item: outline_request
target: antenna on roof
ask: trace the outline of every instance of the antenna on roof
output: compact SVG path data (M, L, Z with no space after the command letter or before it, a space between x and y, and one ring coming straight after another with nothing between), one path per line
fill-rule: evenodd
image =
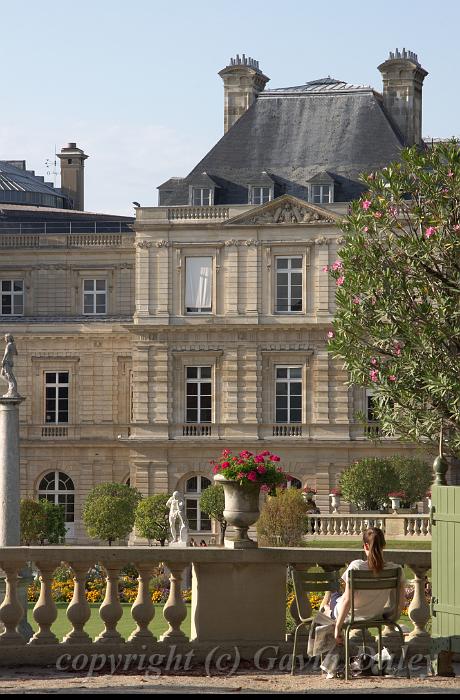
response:
M53 185L56 186L56 178L58 174L56 155L54 159L48 158L45 160L46 172L47 176L51 176L53 181ZM54 153L56 153L56 144L54 148Z

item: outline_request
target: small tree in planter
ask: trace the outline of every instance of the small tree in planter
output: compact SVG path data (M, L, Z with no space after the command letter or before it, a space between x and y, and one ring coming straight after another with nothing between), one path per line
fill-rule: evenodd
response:
M92 538L108 541L109 546L118 539L125 539L132 530L134 526L136 508L142 497L137 489L118 483L104 483L96 486L90 493L85 503L83 511L83 521L88 534Z
M222 486L217 484L207 487L202 493L200 499L200 509L205 513L218 522L220 527L220 545L224 545L224 541L227 524L223 514L225 506L225 501L224 490Z
M417 458L401 456L395 456L390 458L398 475L399 483L399 490L404 492L406 496L402 500L402 507L410 507L423 499L433 480L433 474L431 466Z
M149 542L154 541L158 541L162 547L170 536L169 521L169 509L166 504L169 498L168 494L157 494L144 499L139 502L136 510L135 519L135 526L137 531L140 536L146 538Z
M260 544L264 546L298 546L302 544L302 538L309 526L309 519L306 502L301 493L298 489L277 489L276 498L268 497L262 508L259 520L257 522L257 533Z
M390 460L382 458L366 458L354 463L343 472L340 478L340 487L344 498L351 503L355 504L362 511L374 511L382 509L387 501L389 492L399 490L399 479L394 466Z

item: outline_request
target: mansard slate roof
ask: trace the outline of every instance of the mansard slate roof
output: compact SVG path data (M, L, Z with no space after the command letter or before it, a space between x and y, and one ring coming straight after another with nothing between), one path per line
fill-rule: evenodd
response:
M52 183L45 182L44 178L40 176L36 176L34 172L25 169L25 161L8 161L0 160L0 204L5 203L63 208L70 208L70 203L69 198L58 189L54 187Z
M248 203L248 185L257 183L263 170L275 181L275 196L287 193L306 200L308 196L308 185L320 174L327 172L335 182L334 201L349 201L359 196L365 188L359 181L359 174L379 169L397 158L404 144L396 126L392 123L383 106L381 95L368 86L355 86L328 77L299 86L263 91L249 108L186 178L173 178L160 186L160 205L167 206L188 204L189 187L197 175L206 172L219 186L215 193L215 204Z

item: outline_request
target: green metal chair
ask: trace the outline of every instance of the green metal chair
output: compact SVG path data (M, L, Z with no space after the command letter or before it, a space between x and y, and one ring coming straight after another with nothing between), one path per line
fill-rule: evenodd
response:
M345 642L345 680L349 680L349 668L350 664L349 649L349 637L352 629L361 629L363 637L363 650L365 650L365 630L371 628L378 628L378 665L379 675L383 675L382 656L382 627L387 626L397 629L401 637L403 662L406 667L406 676L410 677L409 669L405 661L405 647L404 635L400 626L397 621L399 595L402 571L400 567L389 569L385 569L378 574L371 571L351 570L348 577L351 599L351 605L350 612L343 627ZM394 606L384 614L373 618L359 619L355 618L355 595L357 591L372 591L388 590L389 594L394 591Z
M300 621L297 625L294 636L294 644L292 657L291 674L294 675L298 636L299 630L303 627L310 627L315 617L312 613L308 597L308 593L317 592L323 593L327 591L335 591L339 590L338 571L326 572L317 572L306 569L301 569L290 566L290 571L294 589L297 614Z

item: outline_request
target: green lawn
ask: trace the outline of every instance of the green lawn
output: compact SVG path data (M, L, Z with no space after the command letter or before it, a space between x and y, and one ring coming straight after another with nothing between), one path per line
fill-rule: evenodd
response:
M67 603L57 603L58 615L56 620L52 627L52 630L60 640L72 629L72 627L66 616ZM100 618L98 612L100 604L91 604L91 617L84 629L93 639L104 630L104 623ZM117 629L126 640L136 627L136 622L132 619L130 611L131 609L131 604L122 604L123 610L123 616L119 623ZM157 638L167 630L168 625L163 616L163 605L155 605L155 616L149 628ZM187 616L182 626L184 632L189 638L191 626L191 612L190 605L187 605ZM32 614L34 603L29 603L29 612L28 619L35 633L38 628Z

